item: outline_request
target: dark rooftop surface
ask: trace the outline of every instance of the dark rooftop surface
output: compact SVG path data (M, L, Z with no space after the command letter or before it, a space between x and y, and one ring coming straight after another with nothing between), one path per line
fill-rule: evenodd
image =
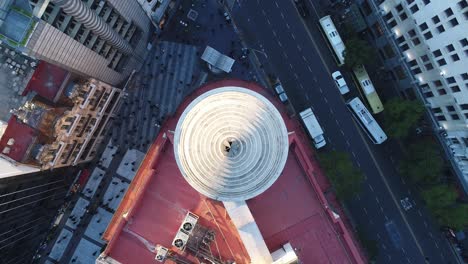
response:
M23 93L25 95L30 92L34 91L42 97L52 102L56 100L57 95L61 89L64 82L69 76L69 72L59 67L41 60L34 73L26 87Z

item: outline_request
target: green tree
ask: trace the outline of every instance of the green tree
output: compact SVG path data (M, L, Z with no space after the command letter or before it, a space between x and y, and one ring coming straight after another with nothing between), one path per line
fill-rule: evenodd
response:
M331 182L335 190L338 199L343 200L350 199L361 191L361 185L363 180L363 176L361 172L354 167L349 155L344 152L332 151L321 154L319 158L321 165L325 171L327 176Z
M343 54L345 60L345 64L351 69L359 65L368 64L373 64L375 60L376 56L375 51L367 42L356 37L352 37L351 39L347 40L345 44L346 48Z
M386 111L384 111L384 123L386 130L389 136L397 138L403 138L407 137L411 128L413 128L420 119L424 112L424 107L420 102L416 101L405 100L400 98L393 98L386 103L385 106Z
M438 210L435 214L440 224L452 227L456 230L460 230L468 226L468 204L457 204L454 206L448 207Z
M422 191L421 194L427 206L431 211L436 212L441 209L448 207L454 204L458 195L456 191L453 187L445 185L436 185L428 188Z
M444 162L441 156L437 145L433 141L427 140L422 140L409 146L407 154L405 158L400 164L400 173L414 183L425 184L433 184L439 181L442 171Z

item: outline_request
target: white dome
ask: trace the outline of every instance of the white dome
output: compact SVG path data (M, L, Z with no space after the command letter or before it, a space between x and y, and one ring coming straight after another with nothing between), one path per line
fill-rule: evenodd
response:
M273 104L260 94L248 89L230 86L211 90L199 96L187 106L180 118L176 128L174 140L174 151L177 164L182 174L191 186L204 195L213 199L224 201L247 200L256 196L268 189L280 175L286 162L288 151L288 139L287 130L282 117Z

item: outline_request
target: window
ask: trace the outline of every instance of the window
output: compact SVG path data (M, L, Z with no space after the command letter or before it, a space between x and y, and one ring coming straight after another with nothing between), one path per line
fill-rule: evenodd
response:
M376 22L373 26L372 24L373 32L375 32L376 36L379 37L383 35L384 33L382 28L379 22Z
M410 37L414 37L416 34L415 30L413 29L409 31L408 30L408 34Z
M426 70L428 70L428 71L433 69L434 68L432 64L433 63L428 62L430 63L426 64L425 65Z
M458 5L460 9L463 9L468 6L468 1L466 0L462 0L458 2Z
M415 46L419 45L421 42L419 38L417 37L412 40L412 41L414 45Z
M436 117L438 121L446 121L446 120L445 116L441 115Z
M396 39L399 44L401 44L406 41L405 40L404 36L401 36Z
M451 54L452 61L455 62L460 60L459 56L457 54L453 54L452 56Z
M400 4L396 6L396 10L399 12L403 10L403 6Z
M408 50L409 48L408 44L405 44L401 46L401 49L404 51Z
M463 13L465 20L468 20L468 11L466 11Z
M432 108L433 113L442 113L442 109L439 107L435 107L437 108Z
M408 62L411 67L417 66L418 65L416 60L414 59Z
M387 22L394 18L392 13L390 12L383 17L385 18Z
M397 24L398 23L394 20L390 22L389 25L391 28L395 27Z
M447 107L447 111L452 112L456 111L455 110L454 106L447 106L446 109Z
M453 27L454 27L459 24L459 23L456 18L454 18L449 21L449 22L452 26Z
M414 68L416 69L412 69L412 71L414 75L419 74L422 72L420 68L418 67Z
M433 17L432 16L432 20L434 24L436 24L440 22L440 20L438 16L437 15Z
M450 87L453 93L460 92L461 91L459 87L460 86L455 85L455 86Z
M427 5L430 3L430 0L423 0L423 2L426 6Z
M420 31L424 31L428 29L428 25L425 23L423 23L419 25L419 28L422 30Z
M405 1L409 4L408 5L414 2L414 0L407 0Z
M443 66L447 64L445 60L446 59L441 59L436 62L440 65L438 66Z
M415 5L413 5L410 9L410 10L413 14L417 12L418 10L419 12L419 9L416 3Z
M432 92L427 92L423 94L425 95L424 96L427 98L433 97L434 96Z
M466 57L468 57L468 49L464 51Z
M452 120L459 120L460 119L458 115L459 114L452 114L451 116Z
M447 51L450 52L454 51L455 49L453 45L451 44L450 44L446 46Z
M423 55L422 57L421 55L421 59L423 62L427 62L429 59L429 57L427 55Z
M451 8L447 8L444 12L447 17L449 17L453 15L454 14Z
M406 78L407 77L405 72L402 67L403 66L398 66L394 68L394 70L399 80L402 80Z
M437 81L433 81L434 86L437 87L441 87L442 86L442 82L439 80L435 80Z
M446 78L447 83L452 84L456 82L456 81L454 77L448 77L450 78Z
M406 13L407 12L404 12L399 15L401 16L399 16L402 21L406 20L408 17Z
M426 33L425 32L424 36L426 40L428 40L432 38L433 36L431 32L430 31Z
M462 110L468 110L468 104L461 104L460 106Z
M468 73L464 73L462 74L461 75L462 79L466 81L467 79L468 81Z
M443 25L441 25L437 27L438 32L441 33L445 32L445 29Z
M440 50L439 49L434 51L433 50L433 54L435 57L439 57L443 55L442 54Z
M468 46L468 39L464 38L466 39L462 39L459 41L460 43L463 47Z

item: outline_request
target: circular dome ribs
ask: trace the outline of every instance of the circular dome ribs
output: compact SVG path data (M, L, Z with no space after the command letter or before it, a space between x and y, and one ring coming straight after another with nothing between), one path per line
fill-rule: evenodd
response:
M239 87L224 87L209 91L199 96L185 109L178 122L174 139L174 150L177 163L182 174L191 186L204 195L213 199L224 201L239 200L246 200L256 196L269 188L280 175L286 162L288 151L288 140L286 127L278 110L263 96L251 90Z

